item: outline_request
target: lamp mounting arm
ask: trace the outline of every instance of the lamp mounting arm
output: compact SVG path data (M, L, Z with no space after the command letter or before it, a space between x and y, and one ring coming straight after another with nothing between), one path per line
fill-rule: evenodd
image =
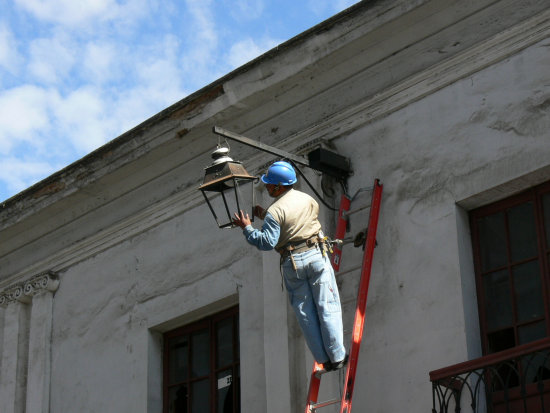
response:
M289 160L297 164L311 168L309 161L305 159L285 151L279 149L275 147L258 142L246 137L217 126L213 126L213 131L214 133L224 137L241 143L271 154L276 155Z
M297 166L298 164L327 174L336 177L340 182L345 193L347 192L346 180L351 171L349 159L327 150L322 149L318 149L309 153L307 160L298 156L271 146L258 142L246 137L217 126L213 126L213 132L216 134L252 147L259 150L275 155L288 160L299 173L321 202L331 210L337 211L338 210L330 206L316 190Z

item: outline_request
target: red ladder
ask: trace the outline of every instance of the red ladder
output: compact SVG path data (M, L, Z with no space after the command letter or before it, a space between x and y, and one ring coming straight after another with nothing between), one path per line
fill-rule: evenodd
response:
M362 338L365 320L365 312L371 273L374 250L376 243L376 237L383 186L377 178L374 183L362 266L352 337L344 387L341 398L318 403L318 395L321 382L321 376L325 372L322 365L314 363L310 381L305 413L314 413L320 408L335 404L340 402L340 413L350 413L360 347ZM336 239L343 239L346 227L345 212L349 211L351 200L343 194L340 206L336 234ZM339 269L342 252L340 248L335 248L332 261L335 272Z

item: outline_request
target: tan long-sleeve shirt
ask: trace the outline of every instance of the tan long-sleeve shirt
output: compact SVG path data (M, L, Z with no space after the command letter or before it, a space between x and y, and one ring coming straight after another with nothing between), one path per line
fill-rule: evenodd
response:
M279 196L267 210L280 226L280 235L276 247L279 248L291 243L299 242L310 238L318 234L321 229L321 225L318 219L319 205L312 197L305 193L291 188L290 190Z

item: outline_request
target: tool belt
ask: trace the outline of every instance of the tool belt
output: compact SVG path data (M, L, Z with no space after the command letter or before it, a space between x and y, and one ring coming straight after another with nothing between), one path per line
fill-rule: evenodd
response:
M289 243L282 247L275 249L280 253L282 260L288 256L292 253L299 253L307 251L317 247L321 243L323 242L323 239L316 235L306 240L293 243Z

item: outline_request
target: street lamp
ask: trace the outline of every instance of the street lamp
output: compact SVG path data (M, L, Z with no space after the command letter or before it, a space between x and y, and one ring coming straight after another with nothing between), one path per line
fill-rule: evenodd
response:
M249 174L244 167L241 162L235 161L229 157L229 149L225 147L219 147L212 153L213 163L205 169L205 173L203 184L199 187L217 223L219 228L233 228L233 213L240 211L250 211L250 219L253 221L254 192L252 183L258 178Z

